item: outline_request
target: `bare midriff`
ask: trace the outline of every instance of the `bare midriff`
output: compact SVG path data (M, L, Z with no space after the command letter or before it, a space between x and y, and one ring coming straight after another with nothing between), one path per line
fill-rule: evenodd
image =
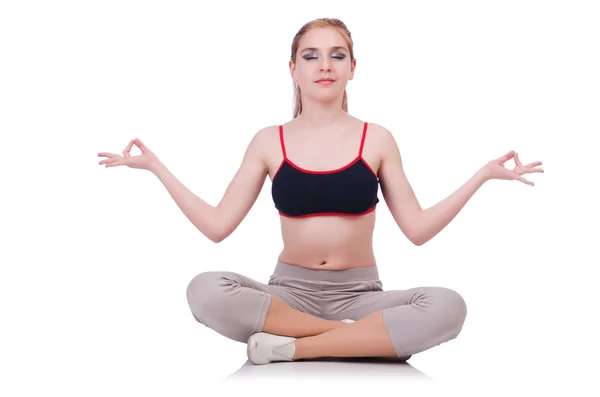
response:
M278 258L281 262L311 269L330 270L341 270L371 266L376 264L372 245L375 222L375 210L367 214L358 216L341 215L337 216L316 216L295 218L280 216L282 236L284 247Z

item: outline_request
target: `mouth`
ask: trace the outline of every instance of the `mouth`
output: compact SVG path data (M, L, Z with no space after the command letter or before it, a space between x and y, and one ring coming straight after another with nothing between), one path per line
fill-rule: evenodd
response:
M335 80L327 78L323 78L316 81L317 84L326 85L332 84Z

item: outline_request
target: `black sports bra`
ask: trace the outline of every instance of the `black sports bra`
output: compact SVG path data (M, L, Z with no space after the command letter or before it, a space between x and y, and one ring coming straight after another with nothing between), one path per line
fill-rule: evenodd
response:
M314 171L301 168L288 159L286 153L283 134L283 126L279 125L279 133L283 156L282 163L274 175L272 185L272 196L275 206L278 210L280 215L288 217L301 217L331 215L358 216L372 212L379 201L378 194L379 180L377 175L362 157L362 153L368 125L365 121L358 155L352 162L335 170L321 171Z

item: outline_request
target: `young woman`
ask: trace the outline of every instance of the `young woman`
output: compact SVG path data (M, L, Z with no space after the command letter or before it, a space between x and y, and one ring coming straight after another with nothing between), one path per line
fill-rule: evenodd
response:
M131 140L121 155L110 153L98 153L106 167L124 166L149 170L159 178L184 214L210 241L219 242L228 237L242 221L258 197L268 175L272 183L272 197L280 216L284 246L268 283L262 283L241 274L227 271L206 271L193 278L186 291L191 313L198 322L233 340L247 343L248 358L256 364L324 357L394 357L401 360L455 338L460 333L467 314L466 304L459 293L445 287L417 287L406 290L383 290L372 245L379 186L394 219L407 238L416 245L422 245L442 230L458 213L483 183L492 179L517 180L533 186L522 174L542 172L540 161L523 166L514 150L484 165L467 182L446 199L429 209L422 210L404 173L400 153L392 134L382 126L360 120L348 114L346 86L354 76L356 64L351 35L343 21L325 18L309 22L298 31L291 46L290 72L295 88L295 108L292 120L282 125L266 127L255 134L248 146L241 165L218 205L212 206L196 196L180 183L149 149L138 139ZM129 155L134 144L141 149L141 156ZM512 158L517 166L511 171L503 163Z

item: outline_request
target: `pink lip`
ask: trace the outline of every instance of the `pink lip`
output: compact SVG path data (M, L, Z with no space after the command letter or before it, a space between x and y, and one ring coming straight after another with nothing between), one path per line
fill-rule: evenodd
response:
M335 81L334 80L328 79L321 79L316 81L318 84L325 85L331 84Z

